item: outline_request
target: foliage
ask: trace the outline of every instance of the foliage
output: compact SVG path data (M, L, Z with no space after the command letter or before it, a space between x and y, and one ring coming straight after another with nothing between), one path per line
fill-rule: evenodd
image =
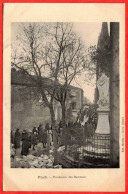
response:
M97 120L97 111L96 111L98 107L99 106L95 105L91 104L93 105L83 106L79 112L78 113L78 118L80 122L82 122L84 118L85 114L88 118L89 116L89 122L92 122L92 120Z
M109 37L107 24L108 23L104 22L102 24L102 29L99 37L97 46L95 45L90 47L89 49L89 53L91 60L96 66L96 70L98 71L97 73L101 72L105 72L107 76L108 75L110 74L111 55L110 42L110 37Z

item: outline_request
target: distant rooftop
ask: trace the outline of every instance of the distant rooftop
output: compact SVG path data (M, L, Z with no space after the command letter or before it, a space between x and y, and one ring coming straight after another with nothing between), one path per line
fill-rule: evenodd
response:
M37 76L33 75L30 76L26 73L20 70L21 71L18 71L14 68L12 68L11 71L11 84L14 85L26 86L31 87L37 87ZM48 88L52 86L53 85L53 81L51 79L44 77L42 77L42 81L46 88L47 86ZM83 90L82 88L81 88L70 85L70 89L76 89L84 91ZM60 86L62 85L58 83L58 86Z

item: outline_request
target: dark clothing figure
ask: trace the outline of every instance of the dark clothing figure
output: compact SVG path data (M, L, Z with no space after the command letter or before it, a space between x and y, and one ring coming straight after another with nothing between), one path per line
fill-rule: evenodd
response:
M22 134L22 149L21 154L27 156L29 152L29 138L28 134L26 130L24 130Z
M46 123L45 127L45 131L49 130L50 128L49 123Z
M29 148L31 148L32 140L31 141L31 137L30 133L28 137L29 141Z
M14 136L15 136L13 131L11 129L11 144L14 144Z
M36 132L35 131L32 135L32 140L33 150L34 150L36 145L37 145L38 140Z
M34 127L32 133L34 134L35 132L37 136L38 134L38 129L37 131L36 127Z
M43 147L46 148L47 139L47 135L46 131L43 131L42 135L42 139Z
M45 148L47 142L47 149L49 152L50 148L51 144L52 146L52 131L49 125L49 123L46 123L45 127L45 131L43 131L47 133L43 135L46 136L47 140L46 144L44 141L43 145Z
M45 129L42 134L42 139L43 147L46 148L47 140L47 133L49 133L50 128L49 123L46 123L45 128Z
M15 149L18 148L20 148L20 133L18 128L15 133L14 143Z
M43 130L43 129L42 125L39 125L38 130L38 138L39 142L42 142Z

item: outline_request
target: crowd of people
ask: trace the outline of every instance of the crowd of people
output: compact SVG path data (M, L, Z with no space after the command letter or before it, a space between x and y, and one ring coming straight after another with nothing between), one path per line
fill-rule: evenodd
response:
M30 147L34 151L38 143L42 143L43 144L43 148L46 148L47 142L49 142L51 146L52 145L53 139L52 135L52 131L51 127L48 122L45 126L45 129L40 123L39 127L35 127L31 130L27 131L28 130L24 129L21 134L20 131L17 127L15 134L12 130L11 133L11 144L13 144L15 149L16 149L20 148L22 141L22 145L21 154L24 155L28 155Z
M28 131L25 129L24 129L21 134L20 131L17 127L15 134L12 130L11 133L11 145L12 143L15 149L22 147L21 152L21 155L28 155L29 151L29 149L35 150L37 146L38 143L42 143L44 149L45 148L46 148L48 144L51 146L53 145L53 137L52 126L48 123L47 122L44 128L41 124L37 127L32 128L34 129ZM68 143L66 142L71 142L73 138L80 140L81 135L82 136L86 137L85 136L89 137L93 135L95 131L96 127L96 122L92 122L92 119L88 119L88 120L83 127L80 122L74 122L76 123L70 122L65 126L65 130L63 130L62 120L58 125L57 136L57 141L58 145L64 145Z

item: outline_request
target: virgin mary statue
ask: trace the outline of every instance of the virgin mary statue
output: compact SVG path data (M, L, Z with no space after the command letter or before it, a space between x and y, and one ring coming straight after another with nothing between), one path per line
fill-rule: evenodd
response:
M99 98L98 102L99 108L109 108L109 78L104 74L106 73L102 73L101 77L98 79L97 84L98 89L99 93Z

